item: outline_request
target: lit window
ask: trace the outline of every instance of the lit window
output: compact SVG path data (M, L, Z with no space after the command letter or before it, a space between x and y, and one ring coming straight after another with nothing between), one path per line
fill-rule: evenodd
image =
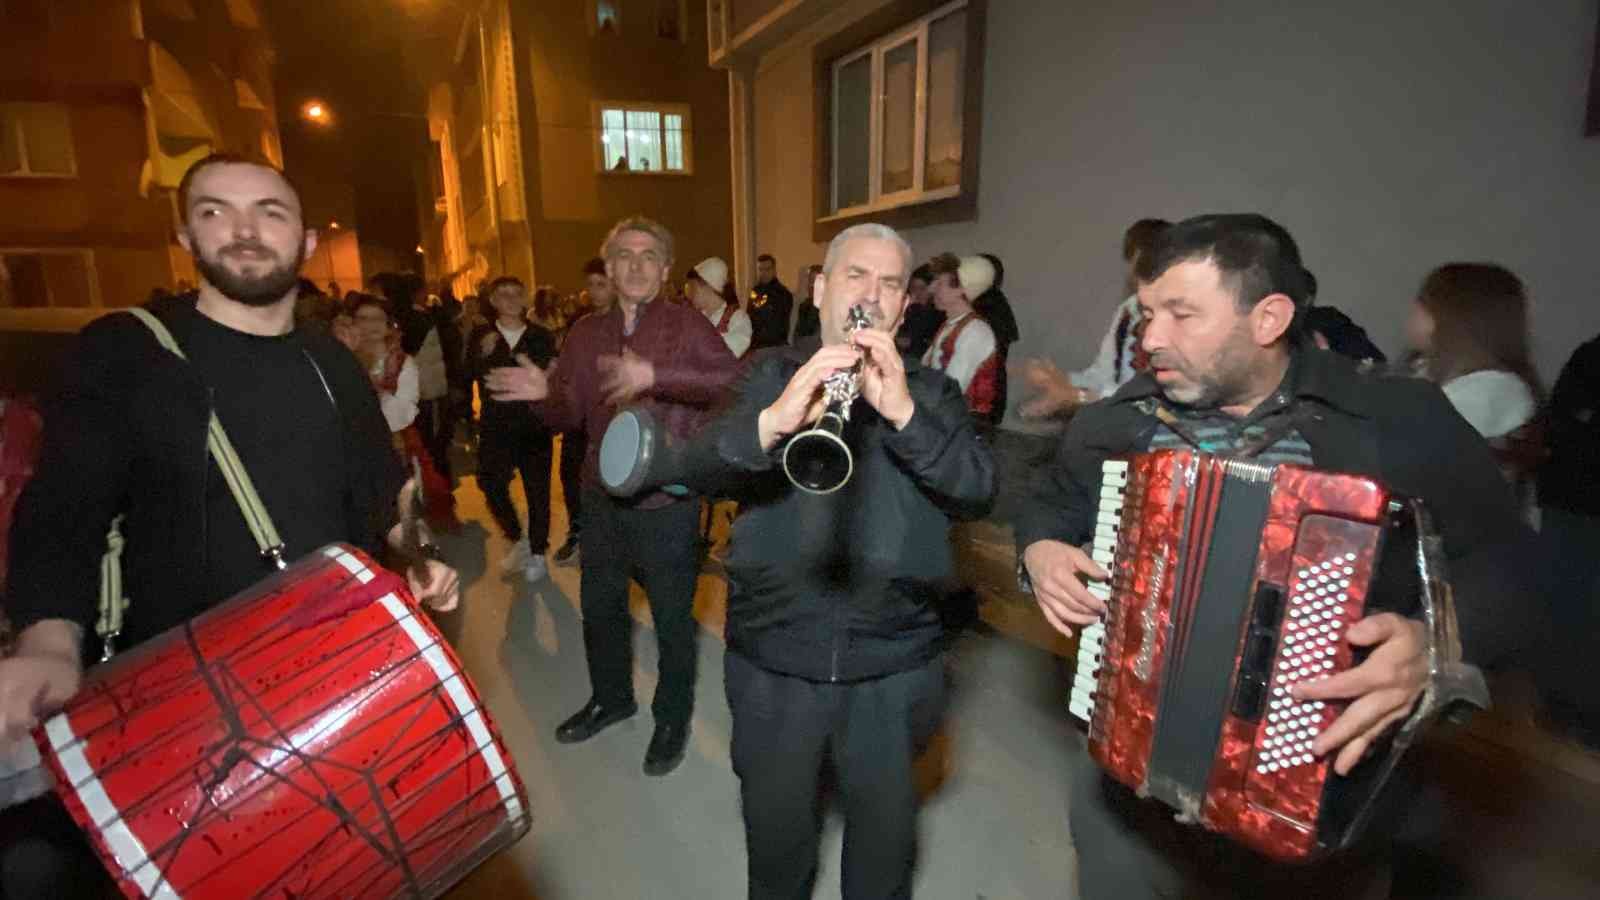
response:
M967 15L967 0L957 0L835 61L832 67L831 173L830 212L846 215L959 195L963 153Z
M615 34L620 31L620 17L616 0L594 0L593 8L595 13L594 24L598 33L606 33Z
M37 103L0 104L0 176L69 177L77 175L68 107L59 104Z
M687 106L674 104L660 105L618 104L596 104L597 166L601 171L624 173L667 173L688 174L692 172L691 118Z

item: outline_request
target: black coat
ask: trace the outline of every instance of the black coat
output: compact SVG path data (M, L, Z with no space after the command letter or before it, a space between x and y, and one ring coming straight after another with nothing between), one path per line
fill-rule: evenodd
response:
M1467 659L1486 667L1525 647L1533 627L1536 602L1529 579L1533 539L1485 442L1432 383L1414 379L1388 377L1360 371L1354 362L1330 352L1297 349L1295 392L1297 401L1312 406L1312 415L1299 427L1319 468L1369 476L1402 495L1421 498L1430 508L1443 540ZM1157 394L1158 385L1148 373L1137 376L1111 397L1083 408L1073 417L1015 528L1019 556L1033 542L1050 538L1079 546L1091 537L1097 511L1102 462L1108 457L1144 451L1158 424L1138 403Z
M77 621L91 645L98 611L100 563L112 518L124 513L123 583L131 602L122 643L128 647L183 621L186 612L227 598L206 596L201 547L205 547L208 472L207 431L212 410L208 389L191 365L161 347L146 326L131 315L113 314L86 327L64 371L62 387L46 409L44 441L38 471L19 499L13 528L7 610L18 630L45 618ZM345 459L328 463L345 468L347 540L376 555L398 515L395 495L404 476L370 380L352 353L329 336L316 332L297 332L298 339L325 379L341 423ZM177 311L195 306L194 294L152 302L148 307L170 327L181 347L188 336Z
M727 647L767 669L818 681L853 681L915 668L932 658L943 646L944 633L937 605L952 588L954 571L947 531L951 520L980 518L990 510L998 487L991 449L978 438L959 387L949 377L907 358L907 378L916 412L898 433L862 399L856 402L844 436L853 450L855 470L848 484L831 495L813 495L792 487L781 469L782 442L770 454L760 449L756 419L821 343L813 339L758 355L738 390L734 404L710 429L719 458L750 479L734 494L741 501L726 564L730 587L726 627Z
M784 345L789 341L789 324L794 304L793 294L777 279L766 284L756 286L752 289L746 311L752 323L752 339L749 351Z
M534 414L530 404L518 402L506 403L493 399L483 380L491 369L518 366L517 356L526 355L535 365L548 370L558 354L556 340L550 331L530 321L515 347L509 347L493 323L479 326L469 335L465 350L473 377L478 380L481 403L480 425L486 429L543 428L543 424ZM481 352L484 337L490 334L497 335L493 351L486 355Z
M1549 403L1547 440L1550 456L1539 472L1538 491L1540 505L1591 516L1600 516L1600 336L1579 347L1564 366L1553 389Z

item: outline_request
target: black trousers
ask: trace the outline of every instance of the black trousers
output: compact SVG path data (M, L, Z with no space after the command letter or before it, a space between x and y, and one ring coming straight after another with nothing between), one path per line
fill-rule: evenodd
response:
M550 484L552 457L552 440L549 431L520 424L512 426L498 422L485 424L481 431L478 452L478 484L484 494L491 513L504 536L515 543L524 534L510 496L510 483L514 473L520 473L528 512L527 538L534 554L544 554L549 540Z
M42 897L57 900L104 900L120 895L111 878L91 848L88 839L76 826L52 792L0 813L0 900L35 900Z
M886 900L911 897L917 845L914 760L936 729L945 707L946 684L943 660L939 657L919 668L859 682L821 683L771 672L730 649L724 659L726 690L732 718L731 764L739 778L748 854L749 897L753 900L802 900L812 895L820 834L818 788L825 753L832 754L845 822L842 858L842 895L845 900Z
M648 597L659 649L660 671L652 708L657 723L687 724L693 710L697 655L693 601L699 569L695 554L698 502L680 501L659 509L641 510L623 506L596 488L589 488L584 500L583 552L581 556L580 583L585 649L594 699L609 706L633 703L633 622L628 609L629 582L636 579Z
M1139 799L1131 790L1107 776L1088 754L1083 738L1074 736L1078 746L1067 768L1070 781L1070 828L1077 856L1078 896L1084 900L1142 900L1155 897L1176 900L1230 900L1237 898L1291 898L1297 900L1364 900L1388 897L1388 870L1379 851L1367 847L1309 866L1281 865L1196 826L1176 823L1172 810L1154 801Z
M567 510L572 536L581 533L583 503L581 481L583 465L587 450L587 435L582 429L562 434L559 463L560 469L559 477Z
M1543 701L1552 707L1552 712L1582 726L1589 740L1600 734L1600 685L1591 673L1591 662L1600 646L1600 518L1548 507L1542 510L1541 540L1544 555L1540 561L1548 573L1544 595L1548 610L1548 632L1533 663Z

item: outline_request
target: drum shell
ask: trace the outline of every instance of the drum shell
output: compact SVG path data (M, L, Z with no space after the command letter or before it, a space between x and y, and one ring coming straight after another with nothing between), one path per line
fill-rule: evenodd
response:
M531 824L525 792L497 732L456 658L398 579L353 548L335 546L319 551L220 606L92 671L78 696L43 728L38 742L64 802L128 897L436 897L488 855L518 839Z

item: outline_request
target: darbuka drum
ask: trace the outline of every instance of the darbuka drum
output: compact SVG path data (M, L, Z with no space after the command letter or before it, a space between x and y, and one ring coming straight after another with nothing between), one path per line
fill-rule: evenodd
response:
M603 436L598 457L600 479L607 490L615 496L626 497L634 495L645 486L655 460L659 432L652 417L646 410L634 408L620 411L613 417Z
M352 548L335 545L311 555L202 616L92 670L78 696L36 734L65 805L129 897L298 898L437 897L488 856L523 836L530 826L529 805L512 760L458 661L398 578Z

